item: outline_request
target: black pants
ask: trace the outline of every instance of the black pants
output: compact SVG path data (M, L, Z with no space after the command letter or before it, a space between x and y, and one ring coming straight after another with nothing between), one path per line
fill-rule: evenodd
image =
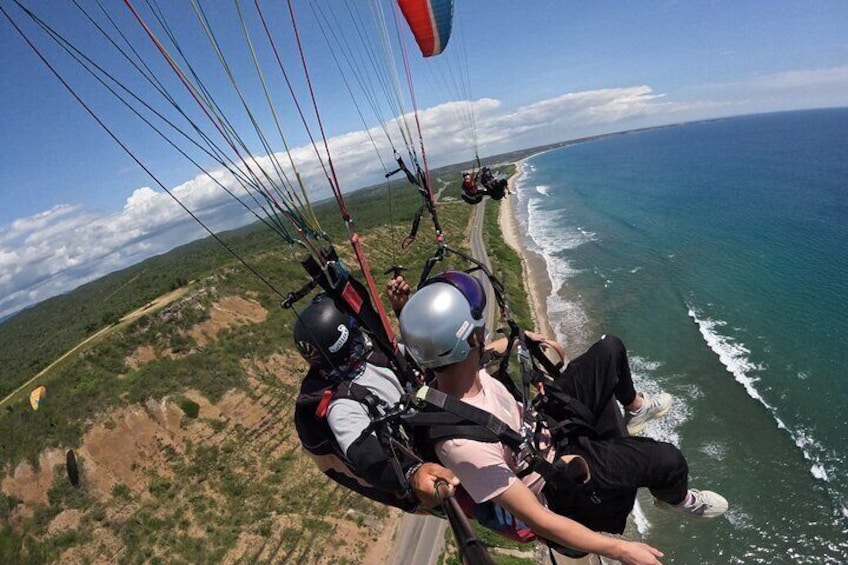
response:
M593 433L581 433L561 445L560 454L580 454L588 463L591 474L589 486L577 487L565 480L550 480L543 489L552 511L576 520L594 530L616 533L623 532L627 517L633 506L637 489L647 486L655 497L671 504L679 504L684 500L688 489L688 466L681 452L674 445L645 438L627 436L622 417L613 397L624 405L630 404L635 396L626 350L620 339L606 335L582 355L571 361L551 386L578 400L595 418Z

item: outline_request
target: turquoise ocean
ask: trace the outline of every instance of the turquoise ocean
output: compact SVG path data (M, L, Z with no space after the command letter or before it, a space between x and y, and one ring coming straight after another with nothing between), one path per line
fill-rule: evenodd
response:
M570 354L577 354L604 333L618 335L627 345L638 389L669 391L677 402L667 418L649 425L646 434L678 445L689 459L691 486L719 491L730 500L730 511L718 521L698 521L654 508L647 492L641 493L633 521L645 540L666 552L665 564L848 563L848 109L828 109L729 118L604 137L540 154L524 162L514 199L526 246L545 258L553 291L546 301L550 321Z

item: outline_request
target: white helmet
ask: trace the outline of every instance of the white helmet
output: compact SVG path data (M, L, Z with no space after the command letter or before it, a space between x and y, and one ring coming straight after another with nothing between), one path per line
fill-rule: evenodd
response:
M485 328L484 315L486 303L485 293L481 284L476 278L459 271L446 271L427 280L421 288L410 297L400 314L400 330L406 347L415 361L423 368L436 368L465 360L472 349L467 339L476 328Z

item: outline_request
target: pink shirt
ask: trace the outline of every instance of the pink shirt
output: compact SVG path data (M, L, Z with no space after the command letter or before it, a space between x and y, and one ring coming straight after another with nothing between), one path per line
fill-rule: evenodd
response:
M476 503L487 501L506 491L515 481L522 480L544 504L544 498L541 492L544 482L539 474L532 473L520 479L516 475L517 465L512 450L501 443L489 443L466 439L451 439L436 444L436 452L442 463L456 474L465 489ZM521 406L500 382L481 369L479 376L482 388L477 394L461 398L467 403L493 414L514 430L520 432L522 428Z

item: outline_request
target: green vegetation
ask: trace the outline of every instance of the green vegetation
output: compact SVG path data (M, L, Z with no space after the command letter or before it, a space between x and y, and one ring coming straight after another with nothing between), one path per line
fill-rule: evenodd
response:
M209 275L233 259L222 254L220 246L209 238L177 248L166 254L151 258L141 263L82 286L70 293L49 299L16 315L0 324L0 356L4 361L0 366L0 397L4 397L48 365L63 353L103 327L113 325L126 313L141 307L172 289L184 285L185 281ZM249 233L257 232L257 227L244 228ZM247 233L239 241L247 239Z
M500 206L508 205L504 200L496 203L492 202L487 203L484 221L483 232L485 245L491 264L493 274L501 281L504 286L507 301L517 322L525 328L532 328L532 317L524 288L521 260L518 254L506 244L502 236L498 220ZM502 172L510 175L515 172L515 166L503 167Z
M68 549L86 545L92 553L80 560L138 563L178 563L219 562L247 537L254 541L241 561L314 562L327 551L325 544L343 545L347 541L333 537L346 509L383 518L389 511L323 478L299 448L292 446L291 410L296 387L263 369L265 361L290 350L293 313L280 308L280 295L298 288L307 280L296 255L263 226L250 226L221 236L275 288L271 290L212 240L197 241L24 311L0 325L0 394L6 395L77 344L106 326L113 327L50 369L40 382L49 388L38 412L32 412L23 393L0 412L0 468L5 473L24 459L35 466L45 448L78 449L84 434L99 417L108 430L123 424L117 411L169 397L182 411L181 427L200 426L206 431L179 447L160 442L156 447L157 468L140 453L131 466L146 478L142 488L129 481L106 485L104 494L86 484L86 474L79 489L69 485L63 465L57 465L47 504L28 514L17 514L18 500L0 497L0 562L56 563ZM403 264L413 285L435 247L433 225L425 214L415 243L406 249L399 248L422 201L412 187L393 187L390 200L383 186L350 194L346 202L381 291L385 268ZM487 201L485 235L494 271L505 283L508 300L519 322L529 325L530 315L522 290L520 260L498 237L497 203ZM213 304L229 296L250 297L268 312L264 322L231 327L200 345L190 331L210 318ZM457 168L434 172L434 187L447 186L439 206L439 218L449 246L468 251L467 229L473 208L457 200ZM251 426L231 423L231 413L211 416L185 394L190 389L214 404L234 389L260 405L272 416ZM316 213L348 267L356 266L334 201L316 205ZM133 322L114 325L126 315L174 289L188 286L185 296L159 310L151 308ZM67 509L79 513L70 526L48 534L48 529ZM468 268L457 256L449 256L433 269ZM156 353L142 362L133 361L141 349ZM351 564L365 548L349 546ZM77 453L81 468L87 460Z
M193 419L198 417L200 408L199 404L193 401L187 399L183 399L180 403L180 408L182 409L186 416Z

